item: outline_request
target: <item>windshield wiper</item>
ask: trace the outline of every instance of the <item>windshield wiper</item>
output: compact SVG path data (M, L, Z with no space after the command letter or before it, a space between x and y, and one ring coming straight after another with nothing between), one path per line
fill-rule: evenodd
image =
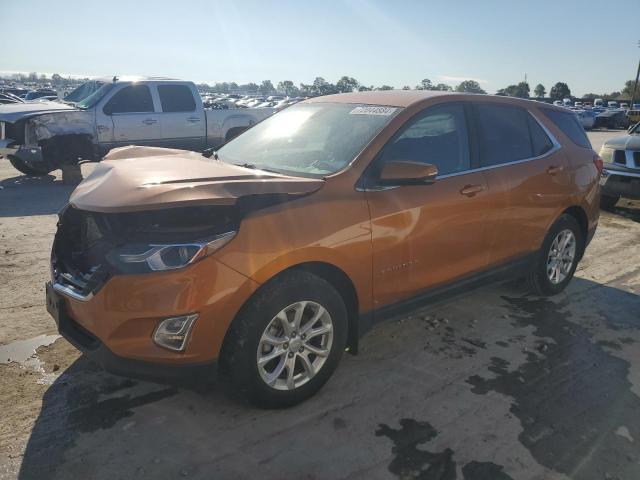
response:
M262 167L255 164L249 163L245 163L243 164L235 164L239 166L250 169L266 171L271 173L275 173L281 175L282 173L272 169Z

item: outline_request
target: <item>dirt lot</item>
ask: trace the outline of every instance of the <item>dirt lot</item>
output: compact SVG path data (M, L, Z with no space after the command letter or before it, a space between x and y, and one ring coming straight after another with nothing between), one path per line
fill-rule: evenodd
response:
M4 160L0 160L0 401L0 478L263 478L356 478L369 479L398 478L488 480L527 479L639 479L640 471L640 204L624 201L613 212L603 213L599 229L568 291L550 300L525 295L518 283L490 287L379 326L364 339L359 356L346 356L334 377L317 396L300 406L282 411L261 411L236 402L216 382L196 389L179 388L124 379L100 372L59 337L44 307L43 285L48 275L48 256L56 221L55 213L65 202L71 189L62 185L58 175L36 180L21 176ZM591 132L595 148L612 132Z

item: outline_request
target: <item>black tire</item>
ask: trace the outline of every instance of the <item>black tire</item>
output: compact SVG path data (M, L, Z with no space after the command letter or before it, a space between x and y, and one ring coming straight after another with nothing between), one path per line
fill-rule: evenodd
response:
M584 248L584 237L581 229L576 219L572 216L567 214L562 214L552 226L548 232L539 251L536 255L527 278L529 288L531 292L541 296L550 296L555 295L564 290L573 277ZM550 279L547 273L547 263L552 245L557 235L564 230L570 230L573 234L575 238L575 253L571 267L562 281L554 284Z
M601 194L600 201L600 208L602 209L609 210L613 208L617 203L620 198L620 196L613 196Z
M44 176L50 173L51 170L45 168L39 169L30 167L22 160L17 157L13 156L9 156L8 159L13 167L25 175L30 176Z
M239 313L230 328L224 343L220 360L221 371L230 381L232 387L251 403L262 408L281 408L298 404L316 393L327 381L336 369L346 345L348 328L347 310L342 298L331 284L319 277L303 270L292 270L269 282L251 297ZM260 375L257 364L258 345L264 331L277 314L287 307L300 301L311 301L322 305L330 315L333 326L333 340L329 353L319 371L305 383L291 390L277 390L266 383Z

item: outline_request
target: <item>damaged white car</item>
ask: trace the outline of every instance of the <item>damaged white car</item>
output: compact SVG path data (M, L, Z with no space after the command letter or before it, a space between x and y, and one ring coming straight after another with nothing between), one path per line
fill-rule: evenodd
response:
M130 145L146 145L198 151L217 147L274 112L271 108L244 110L205 110L194 83L163 78L115 77L89 96L75 103L44 102L0 105L0 155L6 157L16 169L27 175L44 175L54 170L83 160L98 161L112 148Z

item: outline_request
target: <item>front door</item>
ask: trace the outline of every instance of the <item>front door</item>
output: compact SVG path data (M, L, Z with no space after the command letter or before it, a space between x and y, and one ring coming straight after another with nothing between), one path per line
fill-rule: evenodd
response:
M161 145L161 131L160 116L156 111L149 86L144 84L133 84L125 87L117 91L105 104L97 116L98 134L102 149L107 150L118 146L135 145Z
M373 173L367 176L367 197L371 215L373 251L373 293L376 308L387 306L414 296L422 291L483 270L487 265L489 252L487 226L485 220L488 201L487 185L482 172L472 171L474 162L470 153L465 106L458 103L432 107L412 119L384 148L372 167ZM433 184L390 187L377 187L376 178L385 163L394 160L404 160L434 164L440 173Z

